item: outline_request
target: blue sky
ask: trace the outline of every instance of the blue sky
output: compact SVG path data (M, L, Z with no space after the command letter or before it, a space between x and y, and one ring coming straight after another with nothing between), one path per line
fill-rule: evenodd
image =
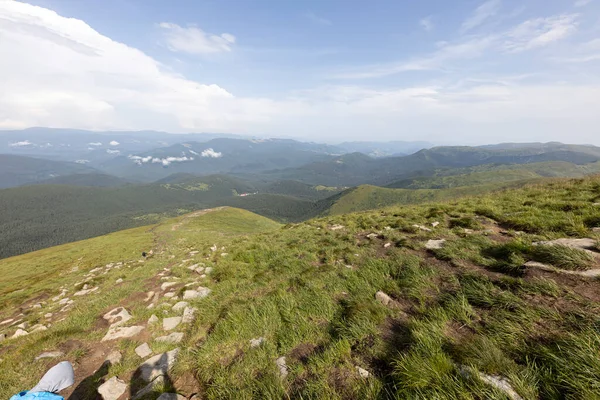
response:
M152 129L176 132L223 132L299 138L333 142L341 140L428 140L439 143L484 143L508 141L559 141L600 144L598 105L600 101L600 0L520 1L500 0L424 1L283 0L275 1L43 0L24 2L0 0L0 57L10 62L0 64L0 83L6 86L0 95L0 129L44 126L95 129Z

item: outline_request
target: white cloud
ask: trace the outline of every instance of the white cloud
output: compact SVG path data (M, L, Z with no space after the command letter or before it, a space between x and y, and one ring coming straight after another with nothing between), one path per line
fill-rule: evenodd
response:
M121 144L117 141L114 140L109 143L111 147L112 146L117 146Z
M88 145L93 146L102 146L102 143L100 142L90 142L92 143L88 143Z
M127 157L135 163L135 164L140 165L149 163L153 163L155 164L159 163L163 165L163 166L167 166L174 162L181 162L192 161L195 159L192 157L188 157L184 156L180 157L171 157L161 158L149 156L144 157L138 156L130 155Z
M85 159L81 159L79 160L75 160L75 163L82 164L87 164L91 161Z
M593 0L576 0L574 4L575 7L583 7L589 4Z
M307 13L303 15L308 19L315 24L319 25L330 26L332 25L332 21L328 19L318 16L313 13Z
M562 39L571 34L577 29L577 14L561 15L545 18L538 18L525 21L510 31L506 35L507 39L504 45L505 49L510 52L517 52L545 46Z
M203 151L202 150L201 156L204 157L218 158L222 157L222 154L223 153L214 151L212 148L209 148Z
M425 31L430 32L435 28L435 25L434 25L432 16L427 16L429 17L424 18L419 21L419 24Z
M200 155L200 154L192 150L189 150L190 153L194 155Z
M463 23L461 27L461 32L465 33L481 25L487 20L497 14L500 8L501 2L500 0L489 0L477 7L477 8L470 17L466 19Z
M228 33L224 33L220 35L209 34L194 26L190 26L185 28L173 23L162 22L158 25L163 31L166 43L169 49L175 52L182 52L192 54L204 54L224 52L231 52L231 46L235 44L236 40L235 36Z
M9 144L10 147L22 147L31 146L34 144L28 140L23 140L25 141L21 141Z
M120 152L119 150L114 150L108 149L107 148L106 153L113 155L117 155L121 153Z

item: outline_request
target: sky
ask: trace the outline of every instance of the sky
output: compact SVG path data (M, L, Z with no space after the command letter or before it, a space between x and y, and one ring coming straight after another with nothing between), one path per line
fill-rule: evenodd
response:
M156 130L176 133L195 132L230 133L269 137L288 137L330 143L354 140L425 140L439 144L478 144L503 142L554 141L600 144L600 0L301 0L31 0L27 2L0 0L0 129L18 129L36 126L98 130Z

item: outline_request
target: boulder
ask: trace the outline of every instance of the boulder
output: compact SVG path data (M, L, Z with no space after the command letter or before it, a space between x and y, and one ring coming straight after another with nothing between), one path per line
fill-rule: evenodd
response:
M276 360L276 366L278 367L280 378L285 378L288 374L288 368L286 362L286 358L287 357L283 356Z
M157 342L170 343L179 343L183 340L184 334L185 333L178 332L174 332L166 336L157 337L156 340Z
M119 339L126 338L130 338L139 334L144 330L144 326L133 326L129 327L111 327L101 341L106 341Z
M192 307L186 307L184 310L182 318L182 323L192 323L194 320L197 309Z
M138 346L135 350L136 354L141 358L145 358L152 354L152 350L151 349L147 343L143 343L142 345Z
M163 329L169 331L167 330L172 330L176 328L181 322L182 321L182 317L169 317L171 318L167 318L163 319Z
M115 350L110 353L107 356L105 360L105 361L110 363L111 365L115 365L120 363L122 359L122 354L117 350Z
M429 250L434 250L441 249L444 245L446 241L445 239L440 239L438 240L427 240L429 241L425 244L425 248Z
M209 295L211 291L209 288L201 287L201 286L196 290L187 290L184 292L183 299L185 300L200 299L205 297Z
M113 328L114 327L119 326L130 320L132 317L127 310L123 307L119 307L110 311L103 316L103 319L109 322Z
M140 378L147 382L149 382L160 376L163 376L169 372L173 366L177 358L179 351L178 347L171 351L156 355L147 360L139 366Z
M17 328L24 329L24 330L29 328L29 324L28 322L24 322L19 324L18 323Z
M103 400L117 400L127 389L128 385L123 381L114 376L108 380L98 387L97 391L101 395Z

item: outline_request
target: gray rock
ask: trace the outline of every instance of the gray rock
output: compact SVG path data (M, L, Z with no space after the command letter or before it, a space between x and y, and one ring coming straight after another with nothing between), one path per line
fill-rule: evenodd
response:
M167 330L172 330L176 328L181 322L182 321L182 317L169 317L171 318L167 318L163 319L163 329L169 331Z
M288 368L286 362L286 358L287 357L283 356L276 360L276 364L278 368L280 377L285 378L288 374Z
M155 292L153 291L149 291L151 292L148 292L145 299L144 298L144 302L147 302L151 300L155 294Z
M168 292L164 294L164 297L166 298L173 299L171 298L176 298L176 294L173 292Z
M205 297L209 295L211 291L209 288L201 287L199 287L198 290L187 290L184 292L183 299L186 300L200 299Z
M178 332L174 332L166 336L157 337L156 340L157 342L170 343L174 344L179 343L183 340L184 334L185 333Z
M154 387L162 385L166 382L164 376L159 376L153 380L147 385L136 393L132 398L132 400L136 400L141 398L154 391Z
M437 240L430 240L425 244L425 248L429 250L435 250L443 248L444 245L446 241L445 239L441 239Z
M180 311L185 309L189 304L190 303L183 301L181 301L177 303L172 307L173 312L174 311Z
M79 291L74 293L74 296L81 296L96 292L97 291L99 290L99 287L93 287L95 288L87 289L83 289Z
M115 350L110 353L107 356L105 360L106 361L110 363L111 365L115 365L120 363L122 359L122 354L117 350Z
M46 319L50 318L54 315L51 313L46 313L44 316Z
M509 382L506 378L500 376L496 376L488 375L478 371L474 371L469 368L465 366L459 366L458 370L461 375L467 378L473 377L473 375L477 376L480 380L487 384L496 388L503 392L512 400L523 400L521 396L513 389Z
M39 303L35 304L31 307L34 309L41 309L42 307L43 306Z
M117 400L127 389L127 384L123 381L114 376L108 380L98 387L97 391L101 395L104 400Z
M430 232L433 230L429 228L422 225L416 224L415 224L411 226L413 226L413 227L423 231Z
M45 331L48 329L45 325L37 324L33 326L30 332L31 333L39 332L41 331Z
M388 242L389 243L385 243L383 246L384 248L388 248L392 246L392 243Z
M148 323L149 324L153 324L158 322L159 320L159 318L154 314L149 318Z
M375 296L376 300L377 300L386 306L390 304L393 300L390 296L385 293L381 291L378 291Z
M29 324L28 322L24 322L22 323L18 325L17 324L17 328L24 329L24 330L29 328Z
M11 323L15 320L13 319L8 319L6 320L2 320L4 321L0 322L0 325L6 325Z
M118 284L123 283L123 279L121 278L120 278L116 280L116 284Z
M210 274L212 272L213 268L214 267L206 267L204 270L205 274Z
M431 224L433 228L437 227L440 223L441 222L436 221L434 222L431 223Z
M103 316L103 319L107 321L111 324L111 327L119 326L130 320L132 317L127 310L123 307L119 307L110 311Z
M147 382L150 382L159 376L163 376L169 372L173 366L177 358L179 351L178 347L174 350L154 356L147 360L139 366L140 378Z
M157 400L187 400L186 397L183 396L176 393L162 393L158 398Z
M143 343L142 345L138 346L135 350L136 354L141 358L145 358L152 354L152 350L151 349L147 343Z
M129 338L135 336L140 333L144 330L144 326L133 326L129 327L111 327L101 341L106 341L125 338Z
M23 336L25 336L29 334L28 332L22 329L17 329L17 331L13 334L12 338L17 338Z
M250 342L250 347L253 348L259 347L261 345L265 342L265 338L264 337L260 337L258 338L252 339L248 342Z
M164 291L168 288L171 287L175 286L179 283L177 282L164 282L161 286L161 290Z
M195 314L197 310L196 308L190 307L186 307L184 310L182 318L182 323L186 323L185 324L193 322L195 318Z
M534 242L533 245L550 245L548 246L556 245L560 245L578 249L585 250L595 249L597 241L591 238L577 239L566 238L563 238L550 241L546 241Z
M593 229L592 227L592 232L596 233L600 233L600 227L594 227Z
M0 342L4 341L6 338L6 334L2 333L1 335L0 333Z
M50 358L56 358L64 356L64 352L60 351L52 351L50 352L45 352L36 357L35 358L36 361L41 359Z
M370 375L370 373L366 370L360 367L356 366L356 369L359 374L362 378L368 378Z
M329 229L333 231L340 230L345 228L345 226L337 224L337 225L330 226Z

